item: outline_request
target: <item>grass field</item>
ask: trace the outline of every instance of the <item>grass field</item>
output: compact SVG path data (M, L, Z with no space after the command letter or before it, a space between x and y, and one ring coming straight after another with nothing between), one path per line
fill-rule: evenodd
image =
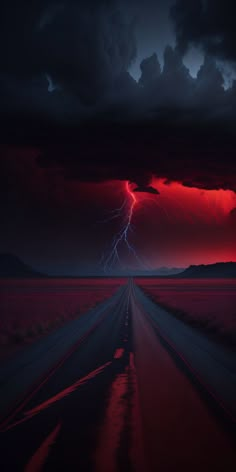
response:
M84 315L89 309L94 307L108 298L126 281L121 279L43 279L25 280L0 280L0 359L5 357L25 345L33 342L48 333L61 326L68 321Z
M196 279L192 280L180 279L157 279L145 278L143 279L136 279L136 282L154 302L165 308L179 318L197 328L202 330L210 336L232 347L236 345L236 279Z

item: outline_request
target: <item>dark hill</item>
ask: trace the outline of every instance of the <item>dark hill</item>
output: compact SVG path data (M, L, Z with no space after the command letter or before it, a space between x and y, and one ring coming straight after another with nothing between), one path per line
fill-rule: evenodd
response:
M195 266L197 265L192 265L181 273L174 277L183 278L232 278L236 277L236 262L228 262L226 263L218 263L207 265L203 265Z
M0 254L0 277L6 277L6 278L10 277L15 278L13 277L20 278L43 277L43 274L40 273L36 271L29 266L22 262L18 257L11 254Z

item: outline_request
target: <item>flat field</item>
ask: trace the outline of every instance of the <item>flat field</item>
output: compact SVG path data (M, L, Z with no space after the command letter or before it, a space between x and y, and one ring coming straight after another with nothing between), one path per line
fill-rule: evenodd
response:
M209 335L222 342L226 343L232 347L236 345L236 279L193 279L195 280L177 279L145 278L137 278L135 281L155 303L159 304L177 317L183 320L189 324L204 331Z
M45 335L51 332L69 321L84 315L90 309L105 301L116 292L118 288L126 283L128 279L118 278L107 278L97 279L81 278L77 279L44 279L0 280L0 360L7 357L24 346L30 344ZM138 278L134 280L154 302L165 308L175 316L219 341L231 347L236 346L236 279L202 279L195 280L151 278Z
M61 326L66 322L81 316L89 310L113 295L119 287L125 283L125 279L78 279L44 279L0 280L0 359L4 358L25 345L33 342L42 336Z

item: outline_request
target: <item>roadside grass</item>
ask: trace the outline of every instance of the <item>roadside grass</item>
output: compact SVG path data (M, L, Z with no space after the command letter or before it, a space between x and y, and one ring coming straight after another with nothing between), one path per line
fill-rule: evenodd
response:
M196 294L193 296L187 292L178 293L163 291L157 288L150 289L146 286L141 288L153 302L169 312L178 319L207 335L210 338L220 343L233 350L236 350L236 292L235 295L235 304L230 305L226 306L224 300L227 295L225 291L220 295L218 292L217 301L211 293L204 293L204 300L200 293L198 298Z
M51 333L65 324L70 321L86 315L89 310L97 306L114 294L120 285L120 283L106 284L106 281L101 284L91 282L74 286L70 285L67 280L64 285L61 281L59 287L55 284L45 282L43 286L36 282L18 286L12 282L1 287L0 308L0 362L17 352L23 347L35 342L44 336Z

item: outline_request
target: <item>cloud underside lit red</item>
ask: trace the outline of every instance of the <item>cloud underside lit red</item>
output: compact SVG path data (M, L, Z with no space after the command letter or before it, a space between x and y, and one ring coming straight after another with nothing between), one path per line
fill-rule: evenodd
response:
M100 223L109 218L110 212L121 207L125 198L134 203L132 218L132 230L129 235L131 244L137 249L138 255L144 258L152 268L165 265L182 267L191 264L209 263L220 261L236 261L236 245L235 241L236 221L236 194L231 190L208 190L187 186L179 181L149 176L147 184L157 190L159 194L134 191L138 181L117 177L90 182L79 179L66 179L64 173L54 168L41 168L36 161L37 153L24 150L8 154L1 164L1 200L2 216L5 222L0 236L2 251L16 253L33 265L42 264L41 268L58 265L59 269L71 271L72 265L76 274L77 268L97 265L105 248L109 248L114 236L121 228L121 220L115 219L108 223Z
M234 192L227 190L203 190L195 188L188 188L177 182L167 184L164 179L151 178L151 186L159 191L159 195L141 192L133 193L134 186L126 187L127 193L135 198L132 210L133 214L132 220L135 230L131 240L136 242L139 254L143 254L153 267L164 265L176 265L183 266L191 264L212 263L219 261L231 261L236 260L236 247L234 237L236 226L236 196Z

